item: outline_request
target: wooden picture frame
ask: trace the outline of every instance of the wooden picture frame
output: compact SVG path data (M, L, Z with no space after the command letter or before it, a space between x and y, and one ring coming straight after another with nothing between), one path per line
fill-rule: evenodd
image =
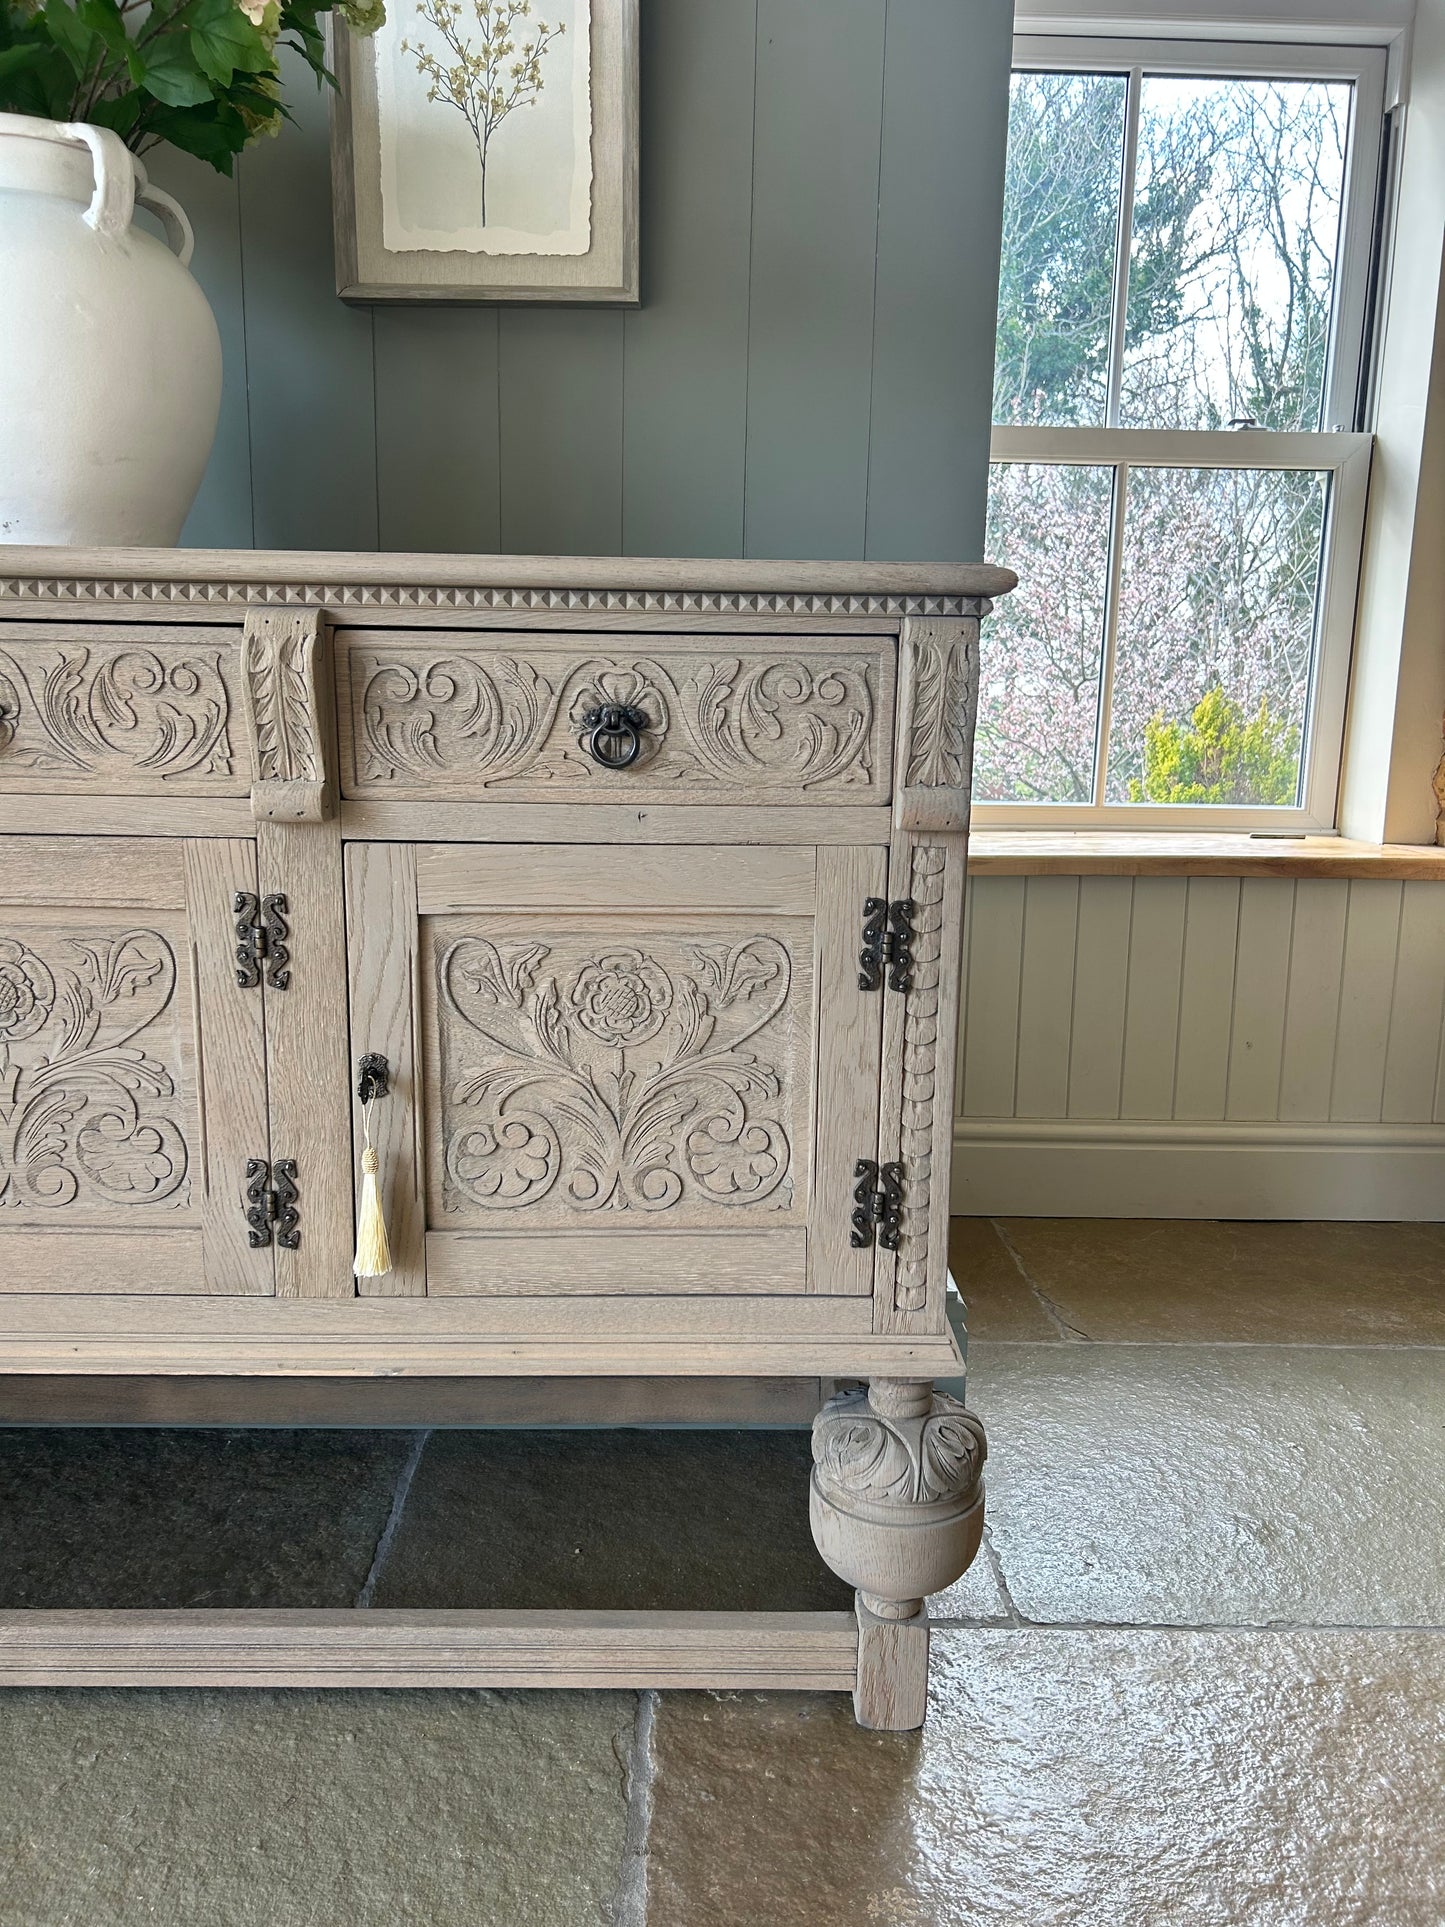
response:
M332 55L338 86L332 105L332 170L337 292L346 301L514 302L637 305L639 298L638 231L638 0L559 0L585 18L587 27L587 87L580 96L574 59L572 101L580 101L590 139L568 150L591 158L572 162L572 231L549 235L514 230L523 244L514 252L493 251L440 237L413 248L396 244L406 231L398 210L402 195L384 203L383 115L386 86L378 70L389 57L396 72L395 34L412 29L426 0L391 0L392 21L376 41L350 33L333 13ZM456 156L457 134L477 141L483 227L487 221L487 152L466 114L448 115L449 101L437 101L432 109ZM403 136L392 132L387 143L392 180L399 179L397 155L409 171L411 208L427 192L420 165L408 155ZM536 33L537 14L552 12L543 0L527 18L525 31ZM463 0L462 32L472 13L472 0ZM508 132L504 122L494 133L498 151ZM454 219L455 194L445 219Z

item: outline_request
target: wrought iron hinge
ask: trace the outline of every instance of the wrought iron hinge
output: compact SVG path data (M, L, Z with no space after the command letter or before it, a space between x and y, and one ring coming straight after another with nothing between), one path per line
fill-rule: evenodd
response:
M253 988L261 982L263 961L265 965L265 981L268 987L284 991L290 983L289 906L286 894L274 893L259 899L255 893L237 891L233 903L236 937L236 975L239 988Z
M297 1162L290 1159L277 1160L273 1166L263 1159L251 1158L246 1163L245 1211L249 1244L253 1249L268 1246L273 1242L284 1249L295 1250L300 1244L297 1173Z
M899 1246L903 1175L903 1165L899 1162L880 1164L872 1160L860 1159L855 1164L854 1210L851 1215L850 1245L855 1248L866 1248L876 1243L885 1250L894 1251Z
M888 986L895 991L906 992L911 986L914 901L904 898L892 902L869 896L865 899L862 947L860 954L859 989L876 992L882 985L884 963L888 965Z

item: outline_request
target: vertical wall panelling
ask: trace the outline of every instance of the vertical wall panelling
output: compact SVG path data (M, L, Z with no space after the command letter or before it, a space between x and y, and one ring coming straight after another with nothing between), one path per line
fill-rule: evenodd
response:
M1300 879L1296 884L1277 1115L1285 1121L1314 1121L1328 1118L1341 985L1348 884L1328 880Z
M499 383L501 466L501 545L504 551L523 553L617 554L622 544L622 431L623 314L600 309L517 308L500 311Z
M1067 1115L1069 1066L1071 1051L1074 970L1080 890L1077 877L1029 877L1026 888L1024 954L1020 973L1016 1112L1021 1117Z
M379 304L374 309L375 334L377 474L379 545L386 550L493 552L500 548L498 382L498 310L489 307Z
M248 545L252 540L252 523L246 347L242 301L243 272L238 183L193 157L164 146L147 155L147 170L155 185L178 198L197 234L191 270L209 300L219 326L223 364L223 392L212 458L180 540L187 546ZM147 223L153 218L139 213L137 219Z
M967 918L967 978L962 1079L964 1109L979 1114L1010 1115L1014 1107L1016 1038L1018 1034L1020 969L1023 940L1025 885L1022 879L1000 878L974 882Z
M371 311L346 307L335 295L329 167L327 100L298 56L285 55L282 64L286 100L294 118L276 139L256 142L239 165L255 543L263 547L369 549L377 545L376 459Z
M642 304L636 311L386 303L350 308L335 297L326 100L298 61L286 60L286 97L297 122L243 157L235 190L168 154L157 158L158 177L180 187L198 228L198 269L216 304L227 360L227 414L186 540L206 545L796 556L952 559L978 555L982 530L1009 48L1009 0L645 0L642 27Z
M1343 977L1335 1044L1330 1116L1338 1120L1377 1121L1382 1116L1386 1053L1390 1024L1390 1002L1401 919L1403 885L1398 882L1354 879L1350 884L1345 937Z
M752 556L851 557L863 553L866 515L868 429L879 181L885 0L759 0L755 112L747 429L745 550Z
M1227 1080L1240 894L1239 880L1231 878L1190 878L1188 886L1180 1006L1180 1032L1176 1066L1174 1116L1183 1119L1211 1119L1223 1117Z
M1445 886L1382 880L979 877L972 883L966 924L970 973L964 1011L954 1187L955 1210L1046 1215L1445 1219Z
M1128 989L1123 1050L1120 1115L1125 1118L1158 1118L1172 1115L1187 891L1186 878L1137 879L1132 892L1129 949Z
M1075 951L1069 1063L1068 1115L1074 1117L1118 1118L1121 1093L1121 1075L1129 969L1133 880L1127 877L1092 878L1080 893Z
M641 10L641 100L643 163L641 177L642 306L624 316L623 548L633 554L734 555L742 554L754 87L757 0L670 0Z
M1241 883L1225 1116L1233 1120L1268 1120L1277 1117L1294 903L1293 881L1253 877Z
M1440 1115L1435 1106L1442 1022L1445 1017L1445 891L1415 884L1404 887L1388 1038L1382 1114L1385 1122L1424 1122Z
M971 451L976 425L991 413L992 357L981 349L993 337L1013 10L1009 0L887 0L866 540L870 557L959 560L982 552L986 473ZM967 114L958 111L960 77L968 74L979 103ZM975 236L969 248L940 244L940 235ZM975 345L966 356L959 351L964 339Z

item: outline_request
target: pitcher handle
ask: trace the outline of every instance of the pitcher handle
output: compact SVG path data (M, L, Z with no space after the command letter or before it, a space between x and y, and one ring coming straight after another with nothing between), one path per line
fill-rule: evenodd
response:
M194 251L194 233L188 218L179 203L169 194L150 183L145 177L143 170L138 168L136 203L156 214L162 223L168 242L182 267L188 267Z
M135 200L135 178L132 157L117 134L108 129L85 123L60 124L58 131L65 137L84 144L91 153L95 183L93 196L83 218L97 233L112 237L122 234L130 226Z

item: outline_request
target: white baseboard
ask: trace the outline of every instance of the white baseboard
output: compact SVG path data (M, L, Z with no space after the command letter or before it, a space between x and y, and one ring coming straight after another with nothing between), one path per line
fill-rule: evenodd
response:
M955 1120L951 1209L966 1215L1445 1221L1445 1125L1183 1123L1172 1121L966 1119Z

